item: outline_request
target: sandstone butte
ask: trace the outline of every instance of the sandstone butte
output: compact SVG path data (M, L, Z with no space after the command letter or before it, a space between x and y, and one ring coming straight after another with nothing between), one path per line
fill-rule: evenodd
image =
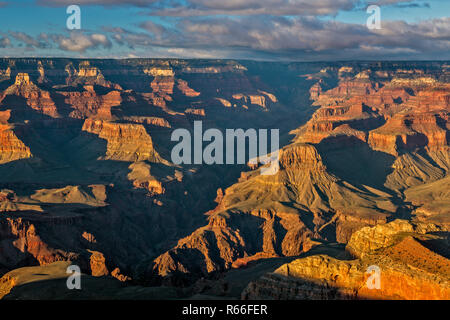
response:
M103 159L107 160L132 161L152 160L153 162L162 161L159 155L154 149L152 140L142 125L138 124L127 124L113 123L101 120L85 119L82 130L86 132L98 135L102 139L107 140L106 153Z
M449 68L445 63L425 62L407 64L394 62L373 63L273 64L225 61L200 61L139 59L132 61L49 59L0 59L0 219L0 294L14 298L25 297L30 271L21 267L50 268L56 277L62 270L58 263L78 262L87 277L127 282L119 285L134 292L127 280L144 285L182 285L189 293L212 283L212 288L227 287L216 276L233 277L271 261L293 260L250 282L250 278L238 281L243 289L231 297L291 299L305 298L448 299L448 282L449 178ZM191 128L192 119L201 119L212 128L281 128L280 170L272 176L260 175L260 165L253 165L243 171L242 167L176 166L170 163L170 134L175 127ZM374 264L382 269L382 287L378 292L365 288L367 267ZM116 297L121 290L115 287L105 294ZM296 136L290 142L289 131Z

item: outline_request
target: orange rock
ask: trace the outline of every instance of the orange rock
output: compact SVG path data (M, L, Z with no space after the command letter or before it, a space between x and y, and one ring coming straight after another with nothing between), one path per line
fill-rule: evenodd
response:
M8 125L4 125L0 124L0 164L9 162L21 159L29 158L33 157L32 156L29 146L28 148L17 136L14 131L13 127Z
M178 80L178 89L185 95L189 97L196 97L200 95L200 92L198 92L189 87L187 81L186 81L179 79Z
M26 99L27 104L33 109L39 112L54 118L60 117L55 104L51 98L50 93L39 88L31 81L27 73L18 73L16 77L15 84L7 88L4 93L7 95L15 95L20 96Z
M81 130L95 134L107 141L107 149L104 158L105 159L124 161L135 161L148 160L156 162L164 161L154 149L152 139L148 134L143 125L137 124L116 123L100 120L90 119L86 119Z
M65 103L71 105L74 110L70 113L70 117L82 119L90 117L95 117L101 119L109 120L112 119L111 110L112 107L120 105L122 101L120 92L116 91L112 91L105 95L97 95L92 86L85 86L86 91L80 92L60 92L65 98Z
M91 254L90 259L90 267L92 276L98 277L102 276L106 276L110 274L106 266L106 260L103 254L100 252L88 250Z
M431 226L414 226L405 221L397 220L382 226L366 227L356 232L352 237L349 244L353 249L360 248L356 252L359 258L355 260L340 260L324 255L315 255L295 260L282 266L274 271L249 284L242 294L242 298L247 299L393 299L419 300L450 299L450 261L426 248L411 236L404 236L406 232L414 233L416 231L426 232ZM379 278L379 287L370 286L367 281L375 276ZM376 268L379 272L370 273L371 268Z

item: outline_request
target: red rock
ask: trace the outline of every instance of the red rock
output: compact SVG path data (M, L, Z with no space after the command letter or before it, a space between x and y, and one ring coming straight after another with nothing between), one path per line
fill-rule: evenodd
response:
M0 164L21 159L29 158L33 157L32 156L29 146L28 148L16 135L12 126L8 125L4 125L0 124Z
M60 117L55 104L51 98L49 92L42 90L32 83L27 73L18 73L16 77L15 84L6 89L4 93L6 95L15 95L20 96L26 99L27 104L33 109L39 112L54 118Z
M196 91L189 87L187 81L186 81L179 79L178 80L178 89L185 95L189 97L196 97L200 95L201 93Z
M107 120L112 119L111 110L112 107L120 105L122 101L120 92L116 91L112 91L104 95L99 95L94 91L92 86L90 87L84 87L88 90L80 92L61 92L59 93L66 97L64 101L67 104L71 105L74 110L68 115L73 118L84 119L89 117L93 117Z

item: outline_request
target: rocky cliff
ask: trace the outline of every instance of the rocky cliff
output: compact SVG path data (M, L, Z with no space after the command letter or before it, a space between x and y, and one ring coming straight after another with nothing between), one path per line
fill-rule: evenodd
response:
M103 96L96 93L93 86L89 85L84 87L85 90L81 92L61 92L59 93L65 97L64 102L69 105L75 110L70 112L69 116L74 118L83 119L90 117L94 117L100 119L111 120L113 117L111 113L111 108L120 105L122 101L120 91L111 91Z
M59 115L56 106L51 97L49 92L41 89L34 84L27 73L18 73L15 80L15 83L4 91L4 96L12 95L24 98L26 100L26 104L34 110L45 115L55 118L59 117Z
M102 159L107 160L130 161L136 161L149 160L154 162L158 162L162 161L159 155L154 149L152 140L142 125L136 124L128 124L114 123L101 120L87 119L86 120L83 125L82 131L98 135L98 137L107 141L106 149L106 153Z
M325 255L316 255L296 260L282 266L273 272L249 284L242 294L242 298L247 299L395 299L419 300L424 299L450 299L450 277L449 260L425 247L422 243L427 241L436 227L432 225L414 225L402 220L396 220L391 223L370 228L364 228L354 233L347 247L358 259L349 261L336 259Z
M14 127L10 125L6 125L0 124L0 164L1 164L21 159L31 158L32 156L29 146L28 148L17 136L14 131Z

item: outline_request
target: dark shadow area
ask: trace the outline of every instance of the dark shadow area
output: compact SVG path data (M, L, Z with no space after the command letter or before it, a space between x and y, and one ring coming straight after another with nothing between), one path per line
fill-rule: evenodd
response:
M423 240L417 239L417 241L418 241L427 248L436 253L448 259L450 259L450 232L431 232L430 235L434 235L440 238L436 239Z
M326 167L329 172L346 181L356 186L361 185L365 185L390 193L384 186L387 176L393 171L392 165L396 157L386 153L372 150L366 143L353 136L338 136L325 138L317 146L319 152Z
M27 104L27 100L21 96L11 95L7 95L1 102L0 111L11 110L11 116L8 122L11 123L20 123L26 121L24 120L29 120L33 121L38 120L40 121L54 119L49 116L39 112L35 110Z

